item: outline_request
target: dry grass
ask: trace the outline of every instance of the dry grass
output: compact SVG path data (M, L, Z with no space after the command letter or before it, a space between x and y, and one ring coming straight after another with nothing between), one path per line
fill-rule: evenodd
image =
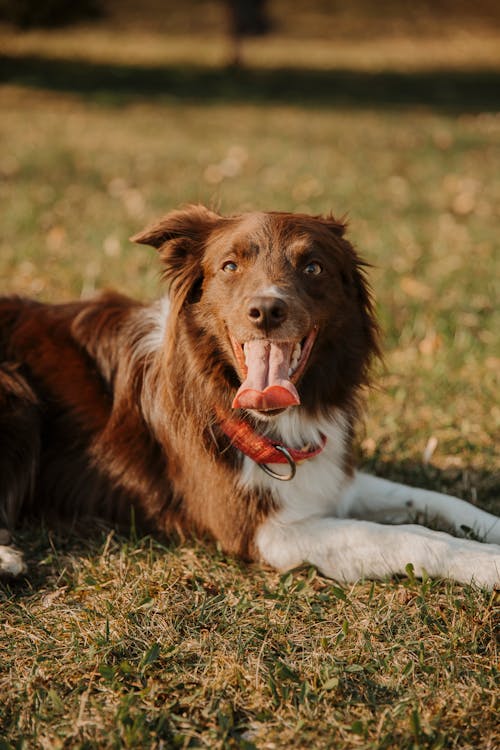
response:
M102 544L65 552L62 537L51 555L38 559L38 571L47 570L49 577L4 598L3 609L5 639L17 646L3 650L4 672L0 685L4 696L3 723L10 738L25 737L29 747L187 747L191 746L259 748L318 747L495 747L497 658L493 628L494 609L491 597L469 589L414 581L356 586L346 591L316 576L314 569L282 576L255 568L250 569L200 547L166 549L151 540L102 539Z
M468 67L483 70L499 69L500 55L497 31L486 26L473 31L462 29L444 35L415 36L382 33L378 37L368 36L355 41L341 37L332 42L329 38L292 39L282 34L276 34L264 43L258 39L248 39L244 46L244 58L247 65L257 69L292 65L321 70L340 68L363 71L383 71L462 70L465 62ZM96 28L81 28L48 32L33 30L23 33L4 33L2 40L2 52L16 56L39 55L53 59L70 59L103 63L127 63L132 59L139 66L182 64L191 65L194 61L205 66L216 67L226 64L231 46L227 37L219 31L207 37L202 33L167 35L157 30L132 29L126 28L118 34L107 26Z
M270 78L259 77L266 60L239 76L218 67L221 51L212 38L197 43L197 58L191 61L173 42L162 51L158 35L133 41L126 27L111 36L104 25L91 45L88 31L2 37L6 65L1 100L0 204L2 208L0 268L3 289L51 300L91 294L96 288L111 285L145 298L159 293L155 255L129 244L126 238L153 217L182 202L200 200L229 212L258 207L350 214L352 239L375 267L371 273L385 330L387 358L360 440L360 460L383 475L455 492L498 512L498 335L499 102L493 87L484 87L480 107L463 96L466 77L485 85L479 57L447 62L444 48L439 53L454 93L428 95L419 74L429 67L407 31L406 106L401 105L391 79L357 80L356 96L326 99L323 92L330 74L339 85L352 85L337 69L339 52L308 41L318 56L302 74L305 104L290 78L272 69L278 58L299 65L306 46L290 59L291 36L269 41ZM218 550L198 544L165 548L155 540L92 532L92 542L29 527L19 536L31 558L30 580L0 589L0 748L133 748L208 747L231 748L492 748L500 746L497 716L498 657L494 629L499 620L493 597L473 589L439 582L392 581L343 589L305 569L283 576L225 558ZM387 45L366 41L366 70L400 69L396 53L389 66ZM500 72L498 58L491 53L486 68L497 83ZM353 67L358 48L352 45L346 58ZM189 97L183 96L176 76L189 85ZM81 68L70 68L76 45ZM151 77L148 95L140 88Z

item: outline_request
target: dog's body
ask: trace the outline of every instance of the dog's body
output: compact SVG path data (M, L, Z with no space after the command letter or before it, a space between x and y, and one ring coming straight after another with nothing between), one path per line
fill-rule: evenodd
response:
M360 392L367 383L370 360L378 354L377 331L361 261L343 236L344 226L332 219L277 213L257 213L225 218L198 206L171 213L134 239L159 249L169 287L168 298L145 306L114 293L68 305L46 305L19 298L0 299L0 509L4 526L12 526L26 512L58 516L100 516L119 523L129 522L132 514L143 527L164 534L211 536L228 552L286 569L308 561L326 575L343 581L403 574L409 562L417 572L492 587L500 585L500 520L460 500L356 473L351 466L351 446ZM465 526L491 545L460 538L408 523L419 518L437 520L459 533ZM24 571L22 556L10 546L0 546L0 571L13 574Z

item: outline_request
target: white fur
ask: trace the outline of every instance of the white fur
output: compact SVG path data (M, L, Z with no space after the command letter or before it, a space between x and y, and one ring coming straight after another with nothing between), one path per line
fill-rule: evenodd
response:
M147 357L148 355L155 354L161 349L165 337L167 324L171 305L169 296L165 296L148 306L138 310L134 323L138 328L141 334L136 343L134 354L137 358Z
M257 295L262 296L267 296L276 297L281 299L285 299L286 295L282 289L277 286L275 284L262 288L256 292Z
M27 571L27 569L21 552L9 546L0 545L0 575L18 576Z
M410 522L431 523L448 529L459 535L467 535L470 531L482 541L500 544L500 518L478 508L460 499L437 492L414 488L358 472L343 498L342 510L346 516L388 523L406 523Z
M257 532L256 543L262 559L280 570L285 570L306 562L316 565L324 575L349 583L361 578L379 578L404 573L408 563L413 564L416 575L450 578L457 581L476 584L490 589L500 587L500 546L462 539L407 522L417 520L438 522L460 534L471 530L489 542L500 542L500 519L461 500L434 492L416 489L359 473L351 480L344 474L343 467L347 421L344 415L314 424L300 416L300 410L294 410L274 420L274 438L296 448L311 439L318 444L320 431L327 436L328 441L322 453L297 467L296 477L288 483L268 477L256 464L245 458L241 481L256 488L266 487L271 489L281 509L263 523ZM391 527L372 520L406 524Z
M346 445L347 420L341 412L334 418L315 421L302 417L298 408L286 412L266 425L267 436L290 447L301 448L308 443L318 446L321 442L321 434L326 435L327 441L324 449L317 457L308 460L297 466L297 474L293 480L285 482L274 479L263 472L256 463L246 456L244 460L241 481L249 487L271 489L282 506L281 514L284 522L293 522L311 515L324 515L337 514L337 506L348 483L343 467ZM278 473L287 473L288 466L280 464L271 464L272 469Z
M464 583L473 583L490 589L500 587L500 546L481 543L457 538L445 533L414 525L388 526L367 521L336 519L332 517L310 517L295 523L283 523L278 515L264 522L257 535L257 544L263 559L280 570L287 570L306 561L316 566L326 576L345 582L352 582L364 578L383 578L397 574L405 574L406 566L411 563L417 576L446 577Z

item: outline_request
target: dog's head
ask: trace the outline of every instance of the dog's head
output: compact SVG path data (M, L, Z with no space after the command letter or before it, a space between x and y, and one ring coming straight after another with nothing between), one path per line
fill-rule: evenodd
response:
M172 300L172 315L189 321L195 348L208 338L224 363L228 387L233 389L233 408L242 408L268 419L284 410L301 404L310 411L346 405L356 394L358 387L366 382L369 361L377 351L377 332L362 262L344 236L344 224L331 218L276 212L258 212L225 217L199 206L192 206L169 214L156 224L133 238L137 242L154 246L159 250Z

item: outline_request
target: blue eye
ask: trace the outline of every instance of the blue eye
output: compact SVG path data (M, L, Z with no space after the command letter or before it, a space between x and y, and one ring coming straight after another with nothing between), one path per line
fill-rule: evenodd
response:
M222 269L225 272L231 273L237 271L238 267L236 263L232 261L228 261L223 264Z
M303 272L308 275L318 275L323 271L322 267L318 262L314 261L310 262L304 267Z

